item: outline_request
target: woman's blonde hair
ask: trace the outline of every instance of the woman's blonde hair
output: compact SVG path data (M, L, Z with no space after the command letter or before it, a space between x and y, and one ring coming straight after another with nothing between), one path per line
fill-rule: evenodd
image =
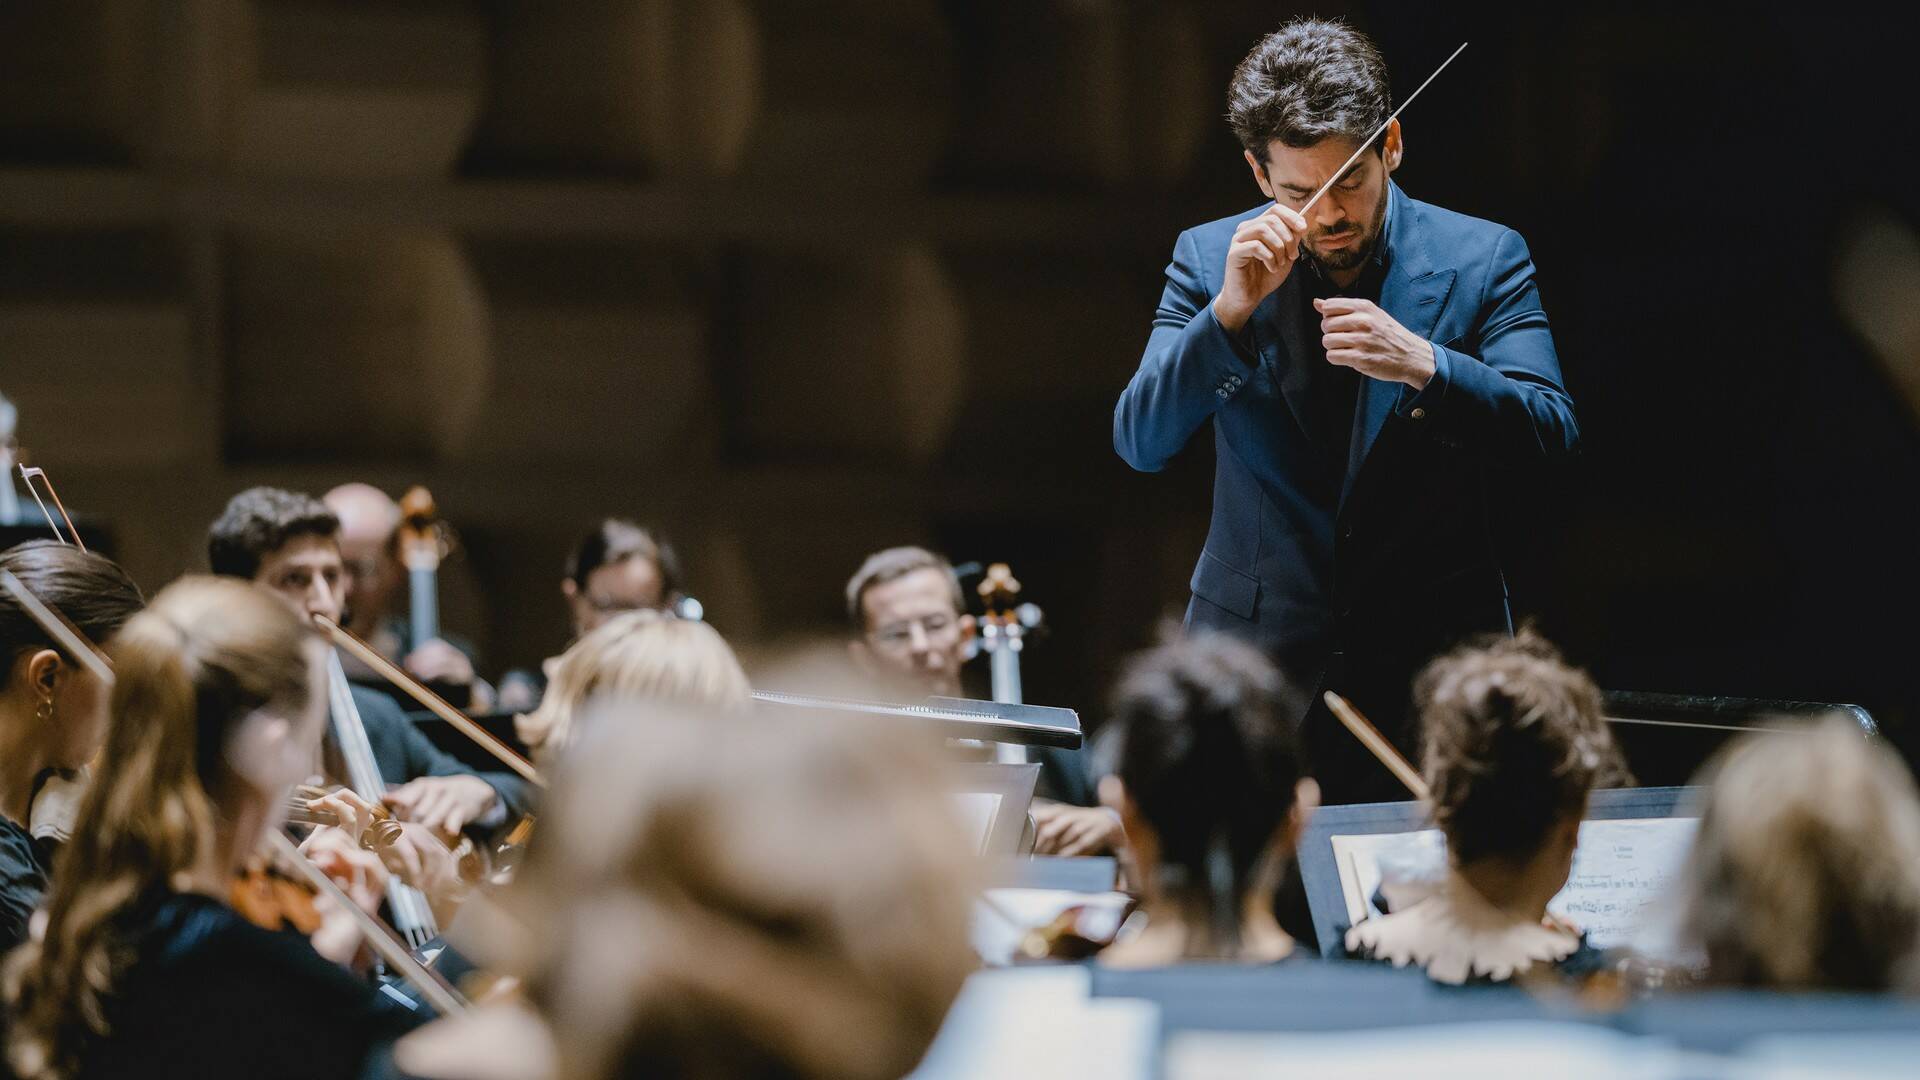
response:
M581 638L561 657L551 685L537 708L519 721L519 734L524 742L550 753L565 747L574 737L577 718L595 696L670 702L719 709L745 708L752 692L740 663L720 635L707 623L680 619L654 611L635 611L618 616Z
M1920 990L1920 799L1909 771L1889 749L1837 715L1789 732L1747 735L1723 750L1701 775L1707 787L1698 834L1680 882L1682 939L1705 951L1708 981L1718 984L1789 989Z
M226 759L229 738L244 717L267 705L304 709L311 692L307 628L281 599L258 587L231 579L195 577L172 584L121 629L109 648L116 672L109 733L71 840L65 846L45 907L45 931L18 949L5 965L6 1057L21 1080L56 1080L74 1075L84 1042L106 1034L105 1006L125 970L131 945L123 934L171 889L175 877L194 868L215 836L220 798L235 781Z
M782 723L748 712L698 711L652 703L602 703L558 765L550 804L509 903L525 920L532 942L521 963L532 1001L552 1026L565 1077L657 1076L894 1079L908 1072L923 1055L975 960L965 934L973 890L970 850L955 821L930 749L891 730L828 717ZM601 710L648 715L602 717Z

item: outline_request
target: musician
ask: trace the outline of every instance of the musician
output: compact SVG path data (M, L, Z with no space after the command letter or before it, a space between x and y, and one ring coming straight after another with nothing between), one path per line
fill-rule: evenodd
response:
M608 620L633 611L670 611L685 597L679 560L671 544L652 530L622 518L604 518L578 542L568 556L559 589L569 613L574 643L579 641ZM555 656L545 661L541 671L514 670L501 678L501 706L526 713L539 703L560 659Z
M1162 646L1131 661L1117 686L1104 747L1113 754L1114 772L1100 780L1101 801L1121 814L1128 839L1130 878L1138 883L1147 926L1140 935L1101 952L1101 962L1122 967L1158 967L1193 959L1269 963L1296 956L1295 943L1275 917L1275 896L1304 826L1319 802L1317 784L1302 772L1289 710L1291 696L1278 670L1255 646L1211 631Z
M0 659L5 659L4 683L0 683L0 954L26 939L29 919L46 889L52 855L30 832L36 799L49 777L75 774L94 757L106 735L108 688L50 637L7 592L0 590ZM106 641L142 607L143 597L134 582L113 561L49 539L20 544L0 553L0 571L11 572L36 597L70 621L90 641Z
M1833 717L1801 729L1744 736L1723 750L1695 782L1707 790L1696 838L1679 880L1681 941L1706 959L1705 980L1709 985L1786 990L1920 993L1920 797L1907 767L1880 739L1867 739L1847 717Z
M959 696L971 625L958 577L948 559L920 547L896 547L875 553L864 561L846 586L846 601L852 636L848 647L856 665L871 677L898 687L900 692L932 696ZM1045 797L1031 806L1037 829L1035 851L1040 854L1081 855L1117 851L1124 837L1117 813L1098 805L1085 753L1033 747L1033 755L1042 766L1040 790Z
M567 562L560 590L570 610L576 640L614 616L628 611L669 609L684 596L680 563L672 546L655 532L623 518L606 518L579 542Z
M560 751L573 740L577 721L595 699L607 694L626 700L660 701L713 710L742 710L751 706L751 688L737 657L715 629L706 623L682 619L650 608L620 614L587 633L560 658L550 687L535 711L516 719L517 734L527 746L549 756Z
M1514 231L1412 199L1390 180L1405 152L1399 121L1368 142L1389 114L1388 72L1372 41L1341 23L1301 17L1262 40L1238 66L1228 91L1229 119L1263 203L1254 209L1188 230L1178 238L1145 354L1115 408L1114 441L1119 454L1139 471L1159 471L1202 429L1211 427L1216 456L1212 526L1191 580L1188 627L1236 632L1271 648L1293 683L1334 689L1351 698L1404 748L1417 741L1406 721L1406 689L1418 665L1464 635L1511 630L1502 572L1488 535L1489 469L1564 457L1576 448L1577 430L1525 243ZM1395 797L1391 778L1342 733L1315 693L1303 735L1330 802Z
M706 711L625 705L592 714L555 770L552 798L519 878L497 898L528 930L521 965L527 1008L482 1010L420 1029L399 1042L394 1059L407 1075L436 1080L558 1076L587 1080L662 1077L894 1080L911 1072L931 1043L966 976L978 964L965 935L976 883L968 879L967 841L957 825L929 748L894 725L872 727L826 715L798 723L742 711Z
M111 698L112 723L76 829L47 898L45 928L6 962L7 1060L21 1080L103 1077L337 1077L355 1075L372 1047L419 1023L343 967L360 949L359 929L340 909L323 907L321 927L310 939L247 924L227 902L235 875L284 817L287 794L317 752L325 717L321 642L302 620L265 590L232 580L188 578L168 587L127 623L109 647L118 679ZM335 849L323 864L368 908L377 904L383 872L377 857Z
M1601 693L1586 674L1565 664L1551 646L1528 630L1519 636L1459 650L1437 660L1421 673L1416 688L1424 729L1424 777L1430 789L1432 819L1445 836L1448 864L1444 877L1418 900L1353 927L1344 938L1348 951L1363 958L1423 968L1437 983L1502 982L1551 972L1576 981L1600 972L1607 961L1575 926L1547 913L1547 904L1567 883L1590 791L1626 782L1626 770L1601 713Z
M401 658L403 668L454 704L478 713L487 711L493 706L493 688L476 674L470 652L438 636L408 650L408 629L401 600L409 575L398 554L402 507L382 490L357 481L331 489L321 499L340 521L339 544L346 569L345 626L388 658ZM347 668L353 679L387 693L385 681L356 663Z
M331 511L310 496L273 488L254 488L236 495L212 527L209 538L209 562L214 573L246 578L269 587L306 615L321 615L336 621L342 617L345 573L337 539L338 521ZM505 772L479 774L435 746L419 732L391 698L355 684L351 690L384 779L397 787L386 795L397 816L452 833L468 826L490 827L527 810L532 794L521 778Z

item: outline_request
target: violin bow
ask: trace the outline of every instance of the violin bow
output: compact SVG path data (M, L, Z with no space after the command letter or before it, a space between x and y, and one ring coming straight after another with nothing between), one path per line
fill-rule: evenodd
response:
M34 622L69 654L75 662L86 668L108 688L114 687L115 677L110 659L90 640L60 613L44 602L10 571L0 570L0 588L10 594Z
M1366 748L1420 801L1430 801L1430 789L1418 773L1379 731L1351 703L1330 689L1323 694L1323 699L1331 711Z
M20 464L18 468L22 479L53 532L56 540L77 547L84 553L88 550L81 539L69 515L44 469ZM71 540L63 534L33 482L35 478L39 480L59 512L61 519L65 521Z
M451 725L505 765L534 785L545 788L546 783L538 770L527 760L346 629L324 616L315 614L313 622L340 647L350 653L437 716Z
M1317 202L1360 156L1387 130L1402 111L1466 48L1468 43L1463 41L1459 47L1394 111L1367 140L1363 141L1350 156L1297 211L1303 218Z
M363 910L323 871L302 853L280 829L269 830L267 839L274 852L296 871L318 892L346 911L361 930L367 942L389 967L413 985L441 1016L453 1016L464 1012L471 1006L459 993L417 959L379 919Z

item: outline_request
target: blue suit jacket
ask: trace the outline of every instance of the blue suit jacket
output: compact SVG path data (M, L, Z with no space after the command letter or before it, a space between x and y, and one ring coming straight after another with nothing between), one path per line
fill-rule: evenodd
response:
M1299 418L1306 415L1304 362L1325 363L1304 341L1296 318L1302 268L1256 309L1240 341L1225 332L1211 311L1237 224L1264 211L1265 205L1181 234L1145 354L1116 407L1114 437L1118 453L1137 470L1158 471L1203 427L1212 426L1217 458L1211 528L1191 581L1188 627L1230 630L1268 645L1300 691L1333 688L1353 698L1404 745L1412 742L1404 721L1411 677L1424 660L1471 632L1510 630L1505 585L1487 526L1488 467L1556 458L1573 452L1579 437L1526 245L1515 231L1414 200L1392 185L1380 306L1402 325L1435 344L1436 372L1424 390L1363 378L1357 402L1346 481L1335 509L1310 499L1307 472L1315 454Z

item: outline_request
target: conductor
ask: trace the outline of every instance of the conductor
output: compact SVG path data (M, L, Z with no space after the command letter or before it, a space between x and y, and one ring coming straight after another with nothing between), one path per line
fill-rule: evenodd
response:
M1157 472L1202 429L1211 426L1216 458L1211 528L1193 574L1186 626L1242 634L1269 649L1297 687L1316 691L1300 708L1304 746L1329 802L1400 797L1392 777L1349 740L1319 702L1319 689L1334 689L1354 701L1411 757L1417 741L1407 710L1412 675L1427 659L1469 634L1512 631L1505 582L1489 533L1487 510L1500 469L1568 456L1579 435L1525 242L1511 229L1411 199L1390 179L1405 154L1383 60L1371 40L1339 22L1302 17L1264 38L1234 71L1228 117L1265 204L1180 234L1144 356L1115 408L1117 452L1135 469Z

